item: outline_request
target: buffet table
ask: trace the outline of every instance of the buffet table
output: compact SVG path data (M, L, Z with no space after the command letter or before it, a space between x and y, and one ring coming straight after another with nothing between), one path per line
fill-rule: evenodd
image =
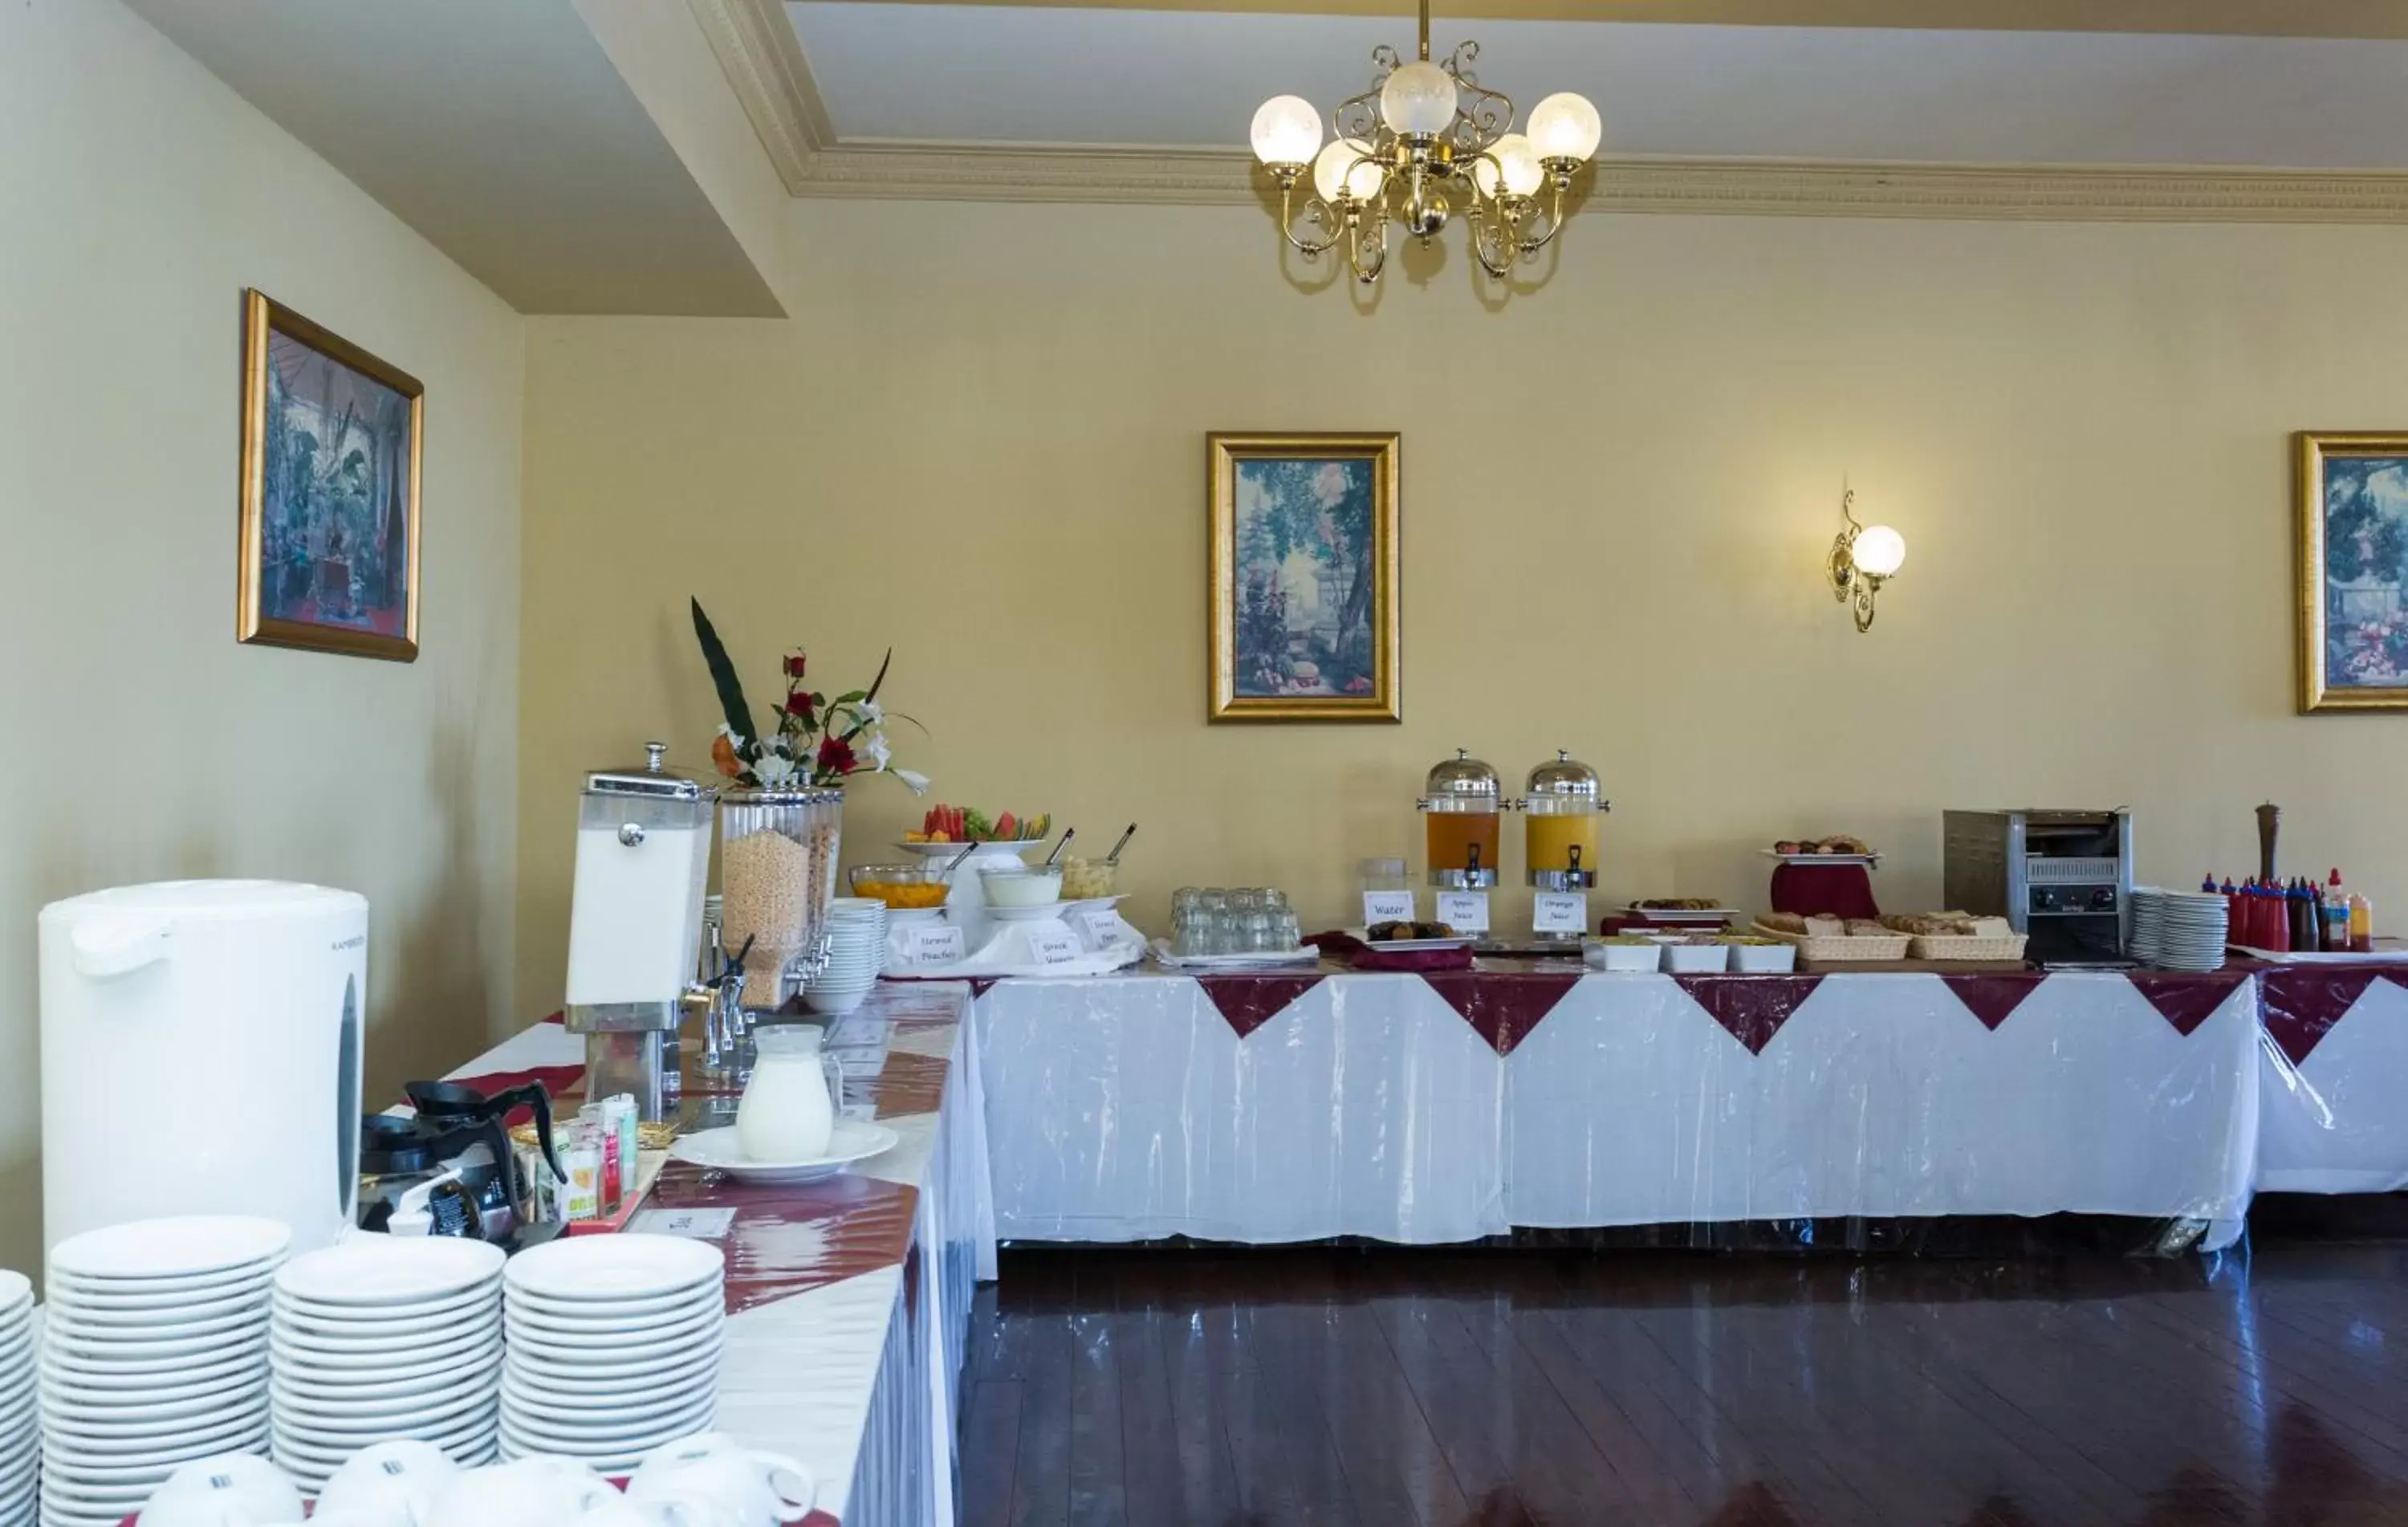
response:
M1177 1236L1254 1243L1357 1235L1407 1243L1452 1242L1528 1227L1594 1227L1864 1216L2114 1214L2196 1225L2210 1250L2237 1238L2259 1164L2261 1068L2260 972L1608 976L1556 963L1482 960L1474 970L1425 975L1347 972L1006 980L976 1003L998 1233L1008 1239L1123 1241ZM2371 976L2350 1014L2296 1067L2361 1155L2408 1163L2408 1131L2327 1047L2391 1055L2408 1076L2408 994ZM2334 1142L2330 1127L2300 1126L2290 1145L2312 1157ZM2276 979L2289 1015L2306 987Z
M2317 969L2294 967L2268 970L2258 977L2265 1039L2261 1051L2261 1119L2257 1185L2262 1190L2326 1193L2386 1192L2408 1188L2408 964Z
M674 1162L662 1173L646 1209L696 1214L689 1232L710 1232L726 1255L728 1327L718 1424L750 1445L789 1453L810 1467L820 1486L811 1527L914 1527L954 1520L960 1376L973 1279L994 1276L994 1246L974 1032L966 1021L968 988L955 984L882 987L861 1010L831 1026L826 1044L846 1061L845 1110L890 1125L902 1138L895 1149L827 1182L773 1187L741 1186ZM582 1041L550 1023L538 1025L452 1074L474 1085L536 1076L572 1098L582 1069ZM690 1121L722 1122L734 1099L690 1074L685 1107Z

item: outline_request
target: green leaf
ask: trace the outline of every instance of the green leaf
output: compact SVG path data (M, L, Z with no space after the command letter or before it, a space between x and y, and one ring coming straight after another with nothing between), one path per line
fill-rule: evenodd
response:
M890 647L886 652L876 678L861 698L867 700L874 700L882 684L891 665L892 648Z
M728 726L749 742L759 740L739 680L724 648L697 598L691 598L693 621L705 661L713 682Z

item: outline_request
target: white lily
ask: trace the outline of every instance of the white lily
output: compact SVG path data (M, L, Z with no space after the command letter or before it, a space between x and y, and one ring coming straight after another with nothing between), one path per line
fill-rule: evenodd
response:
M896 777L909 788L914 796L924 796L932 785L928 776L907 769L897 769L893 771Z
M866 699L853 703L849 708L856 719L857 724L864 727L876 727L882 719L882 708L873 699Z
M885 771L891 761L891 747L882 730L871 730L859 741L858 751L860 756L867 760L872 771Z
M753 771L764 788L776 788L790 783L796 773L796 766L793 760L781 755L766 753L752 763Z

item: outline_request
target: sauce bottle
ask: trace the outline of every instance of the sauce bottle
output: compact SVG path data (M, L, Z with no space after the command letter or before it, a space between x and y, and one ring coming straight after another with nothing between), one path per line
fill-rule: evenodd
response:
M2330 952L2347 951L2351 944L2350 927L2349 894L2344 886L2339 871L2337 867L2330 869L2323 898L2323 915L2325 925L2322 947Z
M2350 948L2353 952L2372 953L2372 910L2371 903L2362 894L2353 893L2349 899L2349 913Z

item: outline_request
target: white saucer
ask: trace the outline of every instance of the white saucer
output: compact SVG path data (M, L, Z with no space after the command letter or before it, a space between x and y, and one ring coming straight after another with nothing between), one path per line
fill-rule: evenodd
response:
M119 1367L140 1365L170 1370L189 1365L206 1365L263 1353L266 1346L265 1320L260 1320L256 1330L244 1328L174 1340L144 1341L96 1341L63 1333L46 1333L45 1350Z
M213 1273L186 1277L136 1280L88 1279L52 1270L48 1276L52 1301L91 1308L149 1308L229 1297L242 1293L264 1293L272 1289L275 1265L271 1260L234 1274Z
M900 1137L892 1128L871 1122L839 1118L834 1124L827 1150L817 1157L783 1162L757 1162L742 1154L734 1125L678 1137L671 1149L672 1159L724 1173L739 1180L776 1183L804 1182L833 1174L851 1163L875 1157L894 1148Z
M437 1347L445 1351L461 1350L496 1338L500 1329L499 1313L480 1313L468 1322L448 1317L418 1327L360 1334L341 1333L289 1325L280 1319L271 1328L278 1350L304 1351L366 1361L391 1356L408 1359Z
M194 1334L233 1328L265 1312L268 1302L258 1293L247 1293L227 1299L144 1307L94 1306L62 1299L51 1302L45 1330L99 1333L181 1328Z
M718 1247L707 1242L674 1236L624 1232L610 1235L559 1238L523 1251L509 1261L505 1276L508 1290L547 1296L570 1304L587 1298L618 1301L683 1292L702 1281L723 1278L725 1260Z
M674 1383L681 1373L716 1372L724 1351L724 1334L702 1343L666 1347L648 1353L599 1352L579 1347L568 1357L556 1357L522 1345L511 1351L505 1376L523 1375L534 1381L574 1392L587 1388L640 1379L657 1383Z
M506 1376L501 1390L503 1397L523 1406L571 1415L613 1411L650 1402L669 1405L691 1399L706 1389L715 1389L720 1377L717 1363L698 1365L689 1376L666 1378L656 1376L633 1378L614 1384L559 1383L541 1376L517 1372Z
M514 1305L506 1318L506 1332L512 1336L527 1333L548 1338L611 1340L640 1335L664 1334L689 1329L711 1318L724 1318L724 1290L708 1287L681 1304L638 1314L605 1313L590 1316L562 1313L552 1308Z

